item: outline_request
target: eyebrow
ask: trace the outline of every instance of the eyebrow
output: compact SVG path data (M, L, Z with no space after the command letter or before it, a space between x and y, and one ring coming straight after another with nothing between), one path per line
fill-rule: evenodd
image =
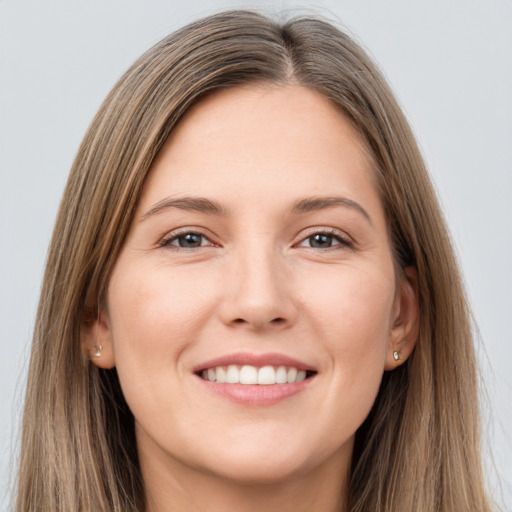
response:
M292 209L292 213L307 213L337 206L344 206L355 210L361 214L367 219L370 224L372 224L372 220L368 212L357 202L344 197L334 196L330 197L315 197L305 198L297 201Z
M201 213L226 216L229 211L216 201L201 197L182 197L180 198L166 198L158 202L143 215L141 222L154 215L164 210L173 208ZM367 211L357 202L347 198L338 196L332 196L330 197L314 197L304 198L296 202L290 211L294 214L301 214L339 206L347 207L355 210L361 214L372 224L371 218Z
M203 213L218 215L222 216L227 214L227 210L221 206L218 202L206 198L198 197L183 197L181 198L165 198L157 203L142 216L141 222L154 215L164 210L172 208Z

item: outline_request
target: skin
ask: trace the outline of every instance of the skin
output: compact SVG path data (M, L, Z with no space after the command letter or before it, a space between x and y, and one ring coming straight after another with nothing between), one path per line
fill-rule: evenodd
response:
M346 119L320 93L296 85L235 88L213 93L190 110L164 145L152 167L130 231L111 275L106 308L83 338L92 356L99 342L104 350L93 362L104 369L116 366L125 397L134 415L141 466L151 512L170 511L343 510L354 435L373 405L383 373L404 362L413 349L418 314L415 271L409 268L397 281L382 204L373 181L372 167L362 142ZM267 407L240 404L211 392L192 371L199 363L235 352L255 354L279 352L314 366L317 373L304 391ZM186 197L207 198L225 209L223 215L174 207L154 208L164 200ZM333 205L304 212L291 211L299 200L335 196L357 203ZM198 248L179 247L186 232L201 233ZM317 247L313 235L325 232L324 245ZM400 351L400 361L393 360L394 351Z

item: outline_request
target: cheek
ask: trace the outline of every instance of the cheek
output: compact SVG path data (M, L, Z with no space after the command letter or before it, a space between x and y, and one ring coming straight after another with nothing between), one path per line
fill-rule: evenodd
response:
M133 266L126 272L121 261L116 268L112 276L108 293L109 319L116 365L123 390L131 407L136 405L129 402L143 397L153 396L156 389L168 389L175 378L181 375L180 354L196 342L204 325L212 315L211 310L215 302L211 300L211 291L206 291L204 286L200 288L201 279L193 277L195 273L172 272L159 266L142 268Z
M212 304L209 298L211 292L205 289L206 282L193 272L177 272L163 268L137 268L124 272L121 264L111 278L108 297L109 310L116 348L122 349L125 342L137 338L137 344L150 345L172 341L174 345L182 337L188 338L196 331L198 323L204 318Z
M326 353L329 357L329 364L333 379L331 390L333 394L333 401L339 400L340 395L354 412L359 411L360 422L364 419L374 401L383 373L392 326L395 285L392 263L384 269L377 266L367 268L363 267L339 269L324 277L323 286L317 286L309 295L309 309L311 321L321 340Z
M333 349L337 347L343 350L370 351L372 346L382 344L383 340L388 340L392 325L392 314L395 292L395 286L393 270L391 263L388 269L375 266L346 266L342 269L336 268L322 275L315 274L314 281L306 276L306 281L315 284L301 287L308 292L302 294L305 309L310 311L312 320L318 329L329 333L325 339L334 343Z

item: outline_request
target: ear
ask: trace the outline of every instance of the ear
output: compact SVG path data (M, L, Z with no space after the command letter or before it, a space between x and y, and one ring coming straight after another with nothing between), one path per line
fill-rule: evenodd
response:
M112 369L115 365L115 361L113 348L111 331L106 310L97 311L95 315L88 314L82 322L80 335L81 339L82 350L86 357L92 361L97 367L105 369Z
M413 266L405 268L403 276L398 286L395 302L392 321L392 326L385 364L385 370L392 370L406 361L412 352L417 341L419 330L419 314L418 285L417 270Z

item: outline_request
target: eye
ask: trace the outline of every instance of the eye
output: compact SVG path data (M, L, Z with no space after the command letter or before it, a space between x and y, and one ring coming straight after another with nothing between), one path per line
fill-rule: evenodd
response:
M207 238L204 234L196 232L184 232L177 235L170 237L163 241L161 245L166 247L190 249L194 249L200 247L212 245L211 241Z
M302 241L299 245L301 247L309 247L319 249L328 249L337 246L351 246L351 243L338 234L330 232L318 232L309 236Z

